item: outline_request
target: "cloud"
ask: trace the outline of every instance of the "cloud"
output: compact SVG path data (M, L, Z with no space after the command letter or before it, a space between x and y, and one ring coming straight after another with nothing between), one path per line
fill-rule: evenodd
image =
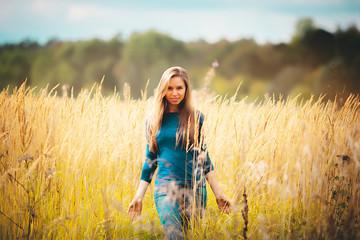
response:
M94 5L72 5L68 7L67 16L67 20L71 22L82 22L96 18L108 18L112 16L113 15L117 15L118 10Z
M19 19L36 18L44 17L47 18L54 17L58 17L65 8L67 3L63 2L58 2L46 0L30 0L26 1L22 0L17 0L5 1L3 2L0 0L0 20L6 21L10 21Z
M33 3L34 4L31 4L33 10L37 12L44 13L54 10L56 6L55 6L54 2L51 2L47 0L34 0ZM58 5L59 3L55 4Z
M1 21L5 21L9 16L10 14L11 16L11 11L12 9L10 5L11 4L1 4L0 11L0 19Z

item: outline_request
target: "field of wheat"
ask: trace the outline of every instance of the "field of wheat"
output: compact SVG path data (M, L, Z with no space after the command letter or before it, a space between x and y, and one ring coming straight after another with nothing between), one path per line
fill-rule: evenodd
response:
M130 96L117 93L106 97L101 94L101 85L83 91L76 97L57 94L55 90L44 89L36 92L23 84L19 89L3 90L0 95L0 239L164 239L153 199L153 184L148 190L144 200L142 217L132 223L127 214L127 208L137 189L145 156L145 145L144 118L152 102L144 95L143 99L133 100ZM209 152L224 193L233 200L233 211L229 216L219 212L210 189L207 209L204 217L191 225L187 237L194 239L360 239L360 127L359 98L351 96L340 106L336 100L325 102L320 98L303 101L297 99L275 100L269 97L263 102L250 103L217 97L211 99L200 93L195 95L194 105L207 116L204 127ZM243 204L246 196L247 205Z

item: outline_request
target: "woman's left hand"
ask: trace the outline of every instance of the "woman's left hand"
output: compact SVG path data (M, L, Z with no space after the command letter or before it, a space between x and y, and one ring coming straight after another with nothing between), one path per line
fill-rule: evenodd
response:
M232 209L231 208L231 204L230 199L223 194L220 194L220 195L216 197L216 201L220 211L221 211L227 214L231 213Z

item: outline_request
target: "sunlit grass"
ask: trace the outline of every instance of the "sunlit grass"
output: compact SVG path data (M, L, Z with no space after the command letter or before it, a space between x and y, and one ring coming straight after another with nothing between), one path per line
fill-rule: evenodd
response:
M31 238L57 239L110 238L120 239L137 238L163 239L163 235L152 196L153 185L149 188L144 201L142 217L133 224L127 216L127 208L137 189L145 153L144 117L151 103L150 99L131 100L129 95L121 99L118 93L108 97L102 96L100 87L82 91L78 97L58 97L54 91L44 90L35 93L24 85L12 93L5 90L0 93L0 189L0 235L2 239ZM359 98L352 96L341 107L334 101L325 103L318 98L304 102L294 99L248 103L218 97L210 99L198 94L194 105L206 115L205 129L208 148L224 193L234 201L234 212L228 216L218 212L213 194L209 191L208 207L205 216L191 227L187 237L202 239L243 239L244 220L241 215L244 187L246 189L249 210L247 238L252 239L316 239L360 238L359 212L360 200L360 143Z

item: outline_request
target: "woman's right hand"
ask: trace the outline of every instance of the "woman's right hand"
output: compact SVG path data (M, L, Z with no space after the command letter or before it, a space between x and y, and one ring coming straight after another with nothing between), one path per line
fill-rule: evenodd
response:
M130 217L131 220L135 220L141 215L142 207L142 201L143 200L134 198L130 204L128 209L128 213Z
M131 219L131 220L135 220L141 215L142 207L142 201L144 197L146 191L149 184L150 183L142 180L140 180L140 182L139 187L135 196L130 204L128 209L128 213Z

